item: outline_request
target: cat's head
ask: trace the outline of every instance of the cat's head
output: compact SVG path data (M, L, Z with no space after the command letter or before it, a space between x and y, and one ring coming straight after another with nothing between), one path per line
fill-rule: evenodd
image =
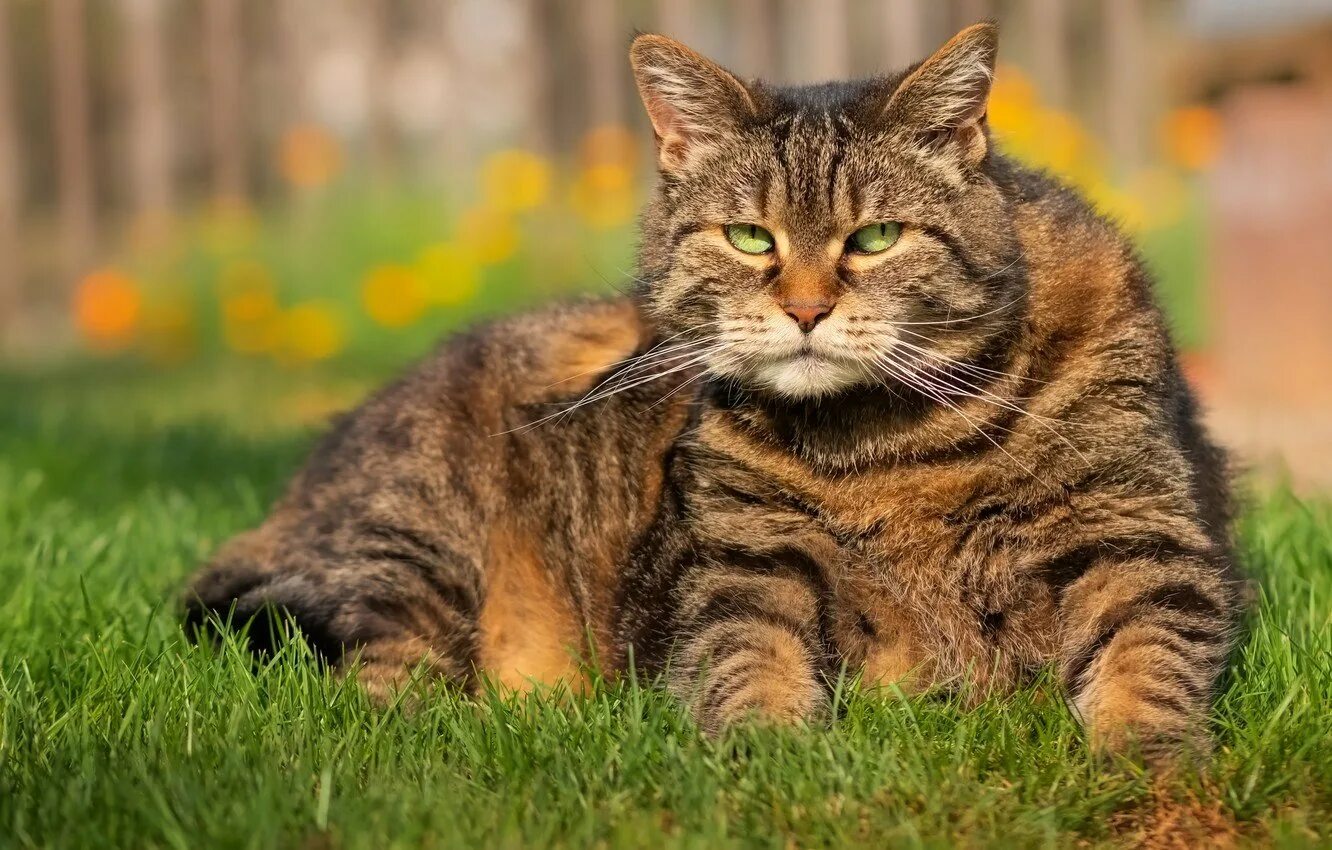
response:
M900 74L860 81L785 88L741 80L708 59L661 35L639 35L632 44L630 61L655 133L661 179L644 215L640 260L644 304L661 333L663 368L699 360L714 374L755 390L793 399L823 397L871 386L912 383L912 375L979 360L1013 324L1022 295L1017 242L1006 201L991 174L996 166L985 121L996 52L996 28L983 22L964 30L922 63Z

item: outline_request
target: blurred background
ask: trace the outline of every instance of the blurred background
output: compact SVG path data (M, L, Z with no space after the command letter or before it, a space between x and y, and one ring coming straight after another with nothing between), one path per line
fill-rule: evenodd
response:
M219 416L242 427L315 425L459 324L561 295L622 290L633 271L634 214L653 175L650 135L633 90L625 52L633 30L664 31L739 72L791 82L870 74L921 59L961 26L987 16L1002 23L1001 62L989 115L1000 146L1077 184L1133 234L1160 280L1160 295L1217 431L1254 467L1311 488L1332 485L1332 0L468 0L0 0L0 378L4 406L98 392L155 423Z

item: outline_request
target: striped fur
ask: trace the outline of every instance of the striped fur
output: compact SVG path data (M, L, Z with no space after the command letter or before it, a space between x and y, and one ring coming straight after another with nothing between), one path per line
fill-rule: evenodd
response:
M976 25L901 75L789 89L744 81L672 40L640 35L631 51L639 86L657 135L662 179L643 216L639 288L630 301L584 304L505 320L456 340L338 424L264 524L229 543L190 588L187 616L195 626L287 613L332 662L358 655L371 691L385 695L417 664L468 688L483 673L510 687L577 681L586 662L663 674L706 731L746 718L795 723L828 717L831 681L844 669L872 684L957 688L975 696L1011 688L1054 666L1095 741L1161 755L1204 742L1205 714L1230 644L1241 597L1231 562L1225 459L1201 431L1145 271L1122 235L1070 189L1008 161L991 147L984 115L997 44L993 26ZM902 222L899 242L879 256L846 252L848 234L875 221ZM757 223L774 233L772 254L741 255L722 234L727 223ZM797 327L780 302L830 304L818 325ZM257 650L268 650L263 620L249 632Z

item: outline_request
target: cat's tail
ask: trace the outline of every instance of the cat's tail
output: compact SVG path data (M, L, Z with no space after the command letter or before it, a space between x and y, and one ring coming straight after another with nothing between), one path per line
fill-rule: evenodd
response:
M225 633L239 637L256 657L269 657L299 632L318 659L335 664L343 655L344 643L334 632L338 605L311 575L298 572L274 570L257 560L241 557L228 557L224 554L197 574L183 596L183 625L188 636L197 642L219 642Z

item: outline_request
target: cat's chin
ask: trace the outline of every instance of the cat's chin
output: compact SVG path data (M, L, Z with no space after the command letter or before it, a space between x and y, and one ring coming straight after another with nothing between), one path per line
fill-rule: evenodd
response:
M761 364L755 368L749 377L753 384L774 395L791 399L810 399L834 395L865 381L865 371L855 363L822 357L805 355Z

